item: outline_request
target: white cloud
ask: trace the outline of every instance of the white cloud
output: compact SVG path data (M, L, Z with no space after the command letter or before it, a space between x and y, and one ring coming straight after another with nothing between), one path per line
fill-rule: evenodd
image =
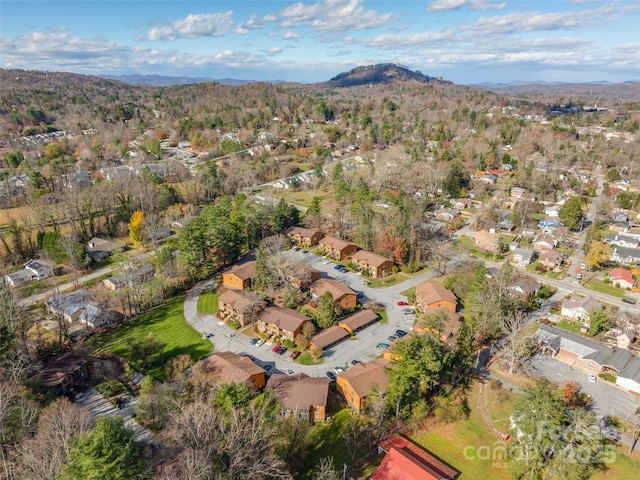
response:
M289 30L283 33L281 37L285 40L296 40L302 38L302 35L293 31Z
M282 53L283 49L279 47L273 47L267 51L267 54L271 56L278 55L276 54Z
M145 38L152 41L165 40L173 41L177 38L184 37L190 38L207 37L220 37L229 32L234 30L235 24L232 11L228 11L223 13L199 14L189 14L183 19L175 21L172 25L161 27L152 28L147 34ZM239 31L242 32L242 26Z
M295 3L274 14L273 17L278 19L284 28L289 28L302 25L307 25L322 33L343 32L349 30L362 30L380 27L385 25L393 19L393 13L379 14L376 10L364 9L363 0L321 0L313 4Z
M503 10L506 6L506 2L498 3L492 3L486 0L435 0L428 3L428 11L435 12L442 12L461 9L467 7L471 10Z

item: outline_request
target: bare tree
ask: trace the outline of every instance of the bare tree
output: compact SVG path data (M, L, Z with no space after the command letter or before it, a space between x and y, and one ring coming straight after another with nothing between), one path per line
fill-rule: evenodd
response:
M503 336L499 344L499 348L501 359L508 367L508 375L511 376L522 368L524 360L532 350L533 337L529 334L524 334L530 321L528 314L522 310L516 310L509 314L500 316L499 321L501 332Z
M334 465L333 457L323 457L317 462L313 476L313 480L340 480L340 475Z
M93 418L87 409L74 405L68 399L59 399L53 403L42 412L36 433L34 437L21 445L18 451L19 465L19 472L23 478L35 478L43 480L53 480L57 478L66 456L71 440L77 436L89 432L93 425Z

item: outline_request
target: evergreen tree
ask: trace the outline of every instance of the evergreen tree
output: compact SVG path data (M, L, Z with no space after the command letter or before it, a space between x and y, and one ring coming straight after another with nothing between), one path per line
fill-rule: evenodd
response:
M60 475L60 480L117 480L148 479L152 476L144 455L144 443L135 440L134 432L125 427L123 417L104 417L99 418L95 429L91 432L76 439L73 443L67 455L67 459Z

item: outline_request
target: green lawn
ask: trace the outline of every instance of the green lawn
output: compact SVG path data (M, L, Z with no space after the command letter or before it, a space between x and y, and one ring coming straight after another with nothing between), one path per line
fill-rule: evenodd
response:
M366 279L369 283L368 287L375 288L382 288L391 286L401 282L408 279L408 275L401 273L397 273L391 275L384 278L379 279L366 277Z
M312 427L307 436L307 440L311 448L309 457L309 462L306 466L306 475L302 478L307 479L311 479L315 464L320 458L327 457L333 457L333 461L336 468L341 474L340 478L342 478L342 468L344 464L350 466L354 465L352 459L347 450L344 438L352 415L348 409L343 409L334 414L331 421L317 423ZM369 446L366 441L361 449L357 458L361 458Z
M590 278L582 285L586 288L602 293L613 296L618 298L622 298L627 290L617 287L614 285L606 283L599 279L594 278Z
M317 362L313 360L313 359L311 355L309 351L302 353L295 362L304 365L318 365L323 363L323 358L320 358Z
M409 299L410 304L414 299L415 295L416 287L412 287L412 288L406 290L400 293L405 296Z
M184 318L183 314L184 294L165 301L137 318L91 338L90 342L97 352L110 351L116 355L127 358L130 352L128 339L141 339L153 332L158 340L164 344L162 351L158 358L148 373L154 377L161 380L165 379L164 367L170 359L182 354L189 354L193 360L200 360L209 354L214 347L209 340L204 340L201 335L188 324Z
M197 309L199 313L203 313L214 314L218 312L218 299L219 295L217 291L208 291L201 293L198 299Z
M581 323L577 322L573 322L568 320L562 320L554 325L558 326L557 327L573 333L580 334Z
M387 323L387 317L386 310L384 309L379 309L374 312L380 317L379 323Z

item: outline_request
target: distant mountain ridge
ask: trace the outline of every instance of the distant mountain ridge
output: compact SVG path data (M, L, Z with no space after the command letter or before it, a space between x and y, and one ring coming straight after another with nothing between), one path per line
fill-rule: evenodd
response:
M209 77L197 77L179 76L181 77L158 75L152 75L131 74L127 75L100 75L101 78L116 80L126 83L136 85L159 86L163 86L186 85L200 83L215 82L226 85L237 86L257 82L257 80L244 80L228 78L216 79Z
M396 81L416 81L422 83L427 83L431 81L440 79L425 75L418 71L413 71L400 65L389 63L380 64L357 67L349 71L341 73L331 79L326 83L332 86L341 87L349 87L370 84L381 84L390 83Z

